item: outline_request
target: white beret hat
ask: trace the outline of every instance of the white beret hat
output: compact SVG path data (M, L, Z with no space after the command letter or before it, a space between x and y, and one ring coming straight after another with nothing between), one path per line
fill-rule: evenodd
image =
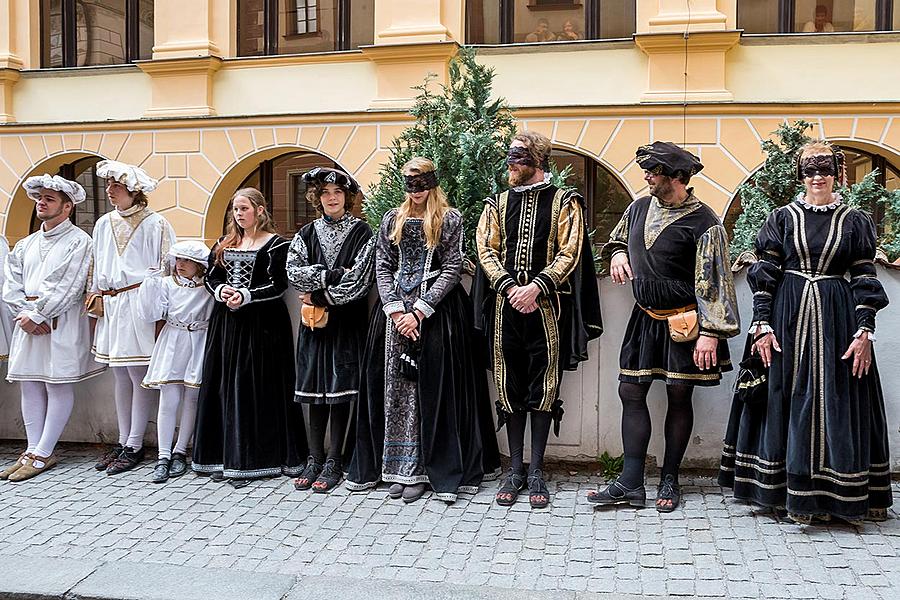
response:
M40 176L33 176L26 179L23 185L29 198L35 201L39 198L41 189L48 189L61 192L67 195L75 205L83 202L86 198L86 193L83 187L78 183L56 175L45 174Z
M126 187L130 192L135 193L140 192L149 193L155 190L158 185L158 180L154 179L145 171L139 167L112 160L103 160L96 164L96 173L98 177L105 179L112 179Z

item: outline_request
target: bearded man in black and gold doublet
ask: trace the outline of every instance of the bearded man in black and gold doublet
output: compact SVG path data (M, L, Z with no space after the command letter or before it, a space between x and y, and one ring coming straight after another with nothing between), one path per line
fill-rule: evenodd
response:
M665 381L668 400L665 428L665 452L656 506L660 512L672 512L681 501L677 474L693 428L692 394L694 386L718 385L722 372L732 370L726 339L737 335L740 328L735 290L729 264L727 236L719 217L686 186L691 177L704 167L696 157L672 143L658 142L638 148L636 161L644 170L651 194L636 200L628 207L603 250L610 258L610 275L617 284L631 283L636 302L627 326L620 353L619 395L623 405L622 428L624 455L623 475L604 489L587 495L591 503L645 505L644 465L651 432L651 422L646 400L652 380Z
M506 423L513 468L497 495L498 504L511 505L526 482L523 458L524 436L527 415L531 413L532 455L527 479L531 505L537 509L549 504L549 493L543 480L542 463L552 421L558 425L563 413L559 390L562 369L574 370L579 362L587 359L587 343L602 332L595 272L585 226L583 199L576 191L559 189L550 183L546 165L551 143L544 136L529 131L515 136L508 160L512 189L488 198L478 226L477 241L480 266L485 278L475 284L476 319L487 332L498 399L498 419L501 426Z

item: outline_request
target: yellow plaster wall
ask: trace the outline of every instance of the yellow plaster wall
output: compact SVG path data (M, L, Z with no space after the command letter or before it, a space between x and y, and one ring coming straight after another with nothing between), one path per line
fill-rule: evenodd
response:
M376 83L374 67L370 62L354 61L341 63L294 65L271 67L222 68L215 76L213 87L213 100L218 115L320 113L354 111L365 111L375 96Z
M584 51L531 52L511 49L507 52L493 52L480 54L477 61L493 68L496 74L494 87L496 95L505 97L512 105L518 107L629 104L637 103L646 87L647 77L647 56L633 46L624 48L601 48Z
M900 55L900 41L880 42L876 39L873 43L753 45L741 44L726 54L726 86L733 93L735 102L878 102L900 100L900 77L896 76L898 59ZM804 65L817 65L813 70Z
M14 89L13 107L16 120L20 123L49 123L140 119L149 106L150 98L150 78L135 67L116 67L108 69L82 69L54 72L23 72Z

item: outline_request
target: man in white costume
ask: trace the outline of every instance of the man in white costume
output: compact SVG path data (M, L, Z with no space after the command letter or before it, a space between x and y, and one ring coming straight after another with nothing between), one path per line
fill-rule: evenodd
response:
M90 236L75 226L69 219L75 204L85 201L85 192L81 185L58 176L43 175L28 178L24 184L27 195L35 201L36 215L42 223L40 230L19 241L6 259L2 298L15 316L16 326L11 339L7 380L20 382L22 412L28 447L15 463L0 474L0 479L19 481L34 477L58 463L53 452L72 411L74 400L74 383L99 374L106 368L94 361L88 349L90 337L88 319L83 315L82 304L91 263L92 245Z
M94 229L94 262L91 292L100 295L102 302L102 317L99 310L92 311L97 321L92 351L97 361L110 365L115 376L115 396L119 435L118 444L100 458L95 467L112 475L132 469L144 459L143 439L157 392L140 386L147 372L155 340L155 325L139 319L137 290L150 269L160 269L167 260L167 252L176 239L171 225L161 216L148 208L146 195L156 189L158 183L141 168L116 161L104 160L96 165L97 176L106 179L106 194L116 209L99 218Z

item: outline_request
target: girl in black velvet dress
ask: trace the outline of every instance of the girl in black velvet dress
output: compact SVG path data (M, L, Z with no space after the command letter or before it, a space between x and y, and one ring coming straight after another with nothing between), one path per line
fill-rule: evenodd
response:
M352 407L359 394L359 374L368 323L367 295L372 283L374 248L371 228L363 221L349 213L360 187L349 175L336 169L315 168L303 177L308 186L307 199L322 215L301 229L293 239L288 253L287 272L290 283L299 293L308 315L312 306L327 315L324 327L311 327L312 318L300 326L297 344L297 372L295 400L308 405L310 454L305 469L295 481L295 488L322 493L330 491L340 482L343 472L346 433ZM330 432L330 442L326 458L325 443L326 427Z
M282 475L298 475L302 470L307 447L301 407L293 401L294 359L290 317L282 297L288 285L285 268L289 242L276 234L262 194L252 187L235 192L226 235L211 250L205 285L216 301L209 327L199 399L192 468L196 472L226 478L236 487L243 487L250 479Z
M785 508L794 521L805 523L834 516L856 523L866 518L883 519L892 502L884 402L872 346L876 312L889 303L875 270L875 227L869 215L846 205L833 190L835 178L842 175L842 154L833 146L815 142L802 148L797 171L807 190L792 202L772 212L756 240L757 262L749 268L748 279L754 294L752 331L758 339L754 347L768 367L768 402L761 404L734 403L725 440L719 482L734 489L735 498L770 507Z

